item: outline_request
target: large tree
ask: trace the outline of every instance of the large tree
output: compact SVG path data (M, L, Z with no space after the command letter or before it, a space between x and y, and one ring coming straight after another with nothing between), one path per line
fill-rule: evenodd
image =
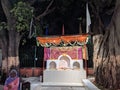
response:
M3 69L8 73L10 68L13 67L14 67L19 70L19 46L21 38L25 35L28 35L27 33L29 32L29 38L31 38L32 33L31 33L33 28L31 27L33 24L31 26L31 24L33 21L33 19L37 21L38 22L41 18L49 13L54 10L54 8L50 8L54 0L49 1L48 0L46 5L45 3L46 8L44 8L44 10L37 15L33 15L34 9L30 6L34 6L32 5L38 0L30 0L23 2L25 0L1 0L1 5L5 15L6 19L6 23L1 23L0 26L0 38L3 58L2 59L2 69ZM41 0L41 2L45 2L43 1Z
M18 54L19 44L22 36L27 36L28 34L29 38L34 35L32 30L36 28L40 28L35 32L40 33L37 31L41 31L41 27L37 27L41 25L42 23L42 28L45 30L44 24L45 26L49 24L49 34L61 34L61 29L63 22L65 25L65 34L77 34L79 30L78 29L79 22L78 18L83 17L81 18L85 18L85 0L75 0L77 1L71 0L1 0L2 8L4 12L6 19L6 24L1 23L0 25L2 26L4 25L4 27L3 27L0 29L2 34L1 35L0 33L1 37L0 39L2 43L3 59L2 68L7 70L12 66L20 67L19 66L19 52ZM28 27L31 25L29 24L36 25L35 27ZM31 7L31 6L35 8L33 10ZM23 1L23 4L22 2L20 3L19 1ZM52 13L50 12L55 11ZM27 9L28 7L29 9L29 10ZM83 25L84 27L86 26L84 25ZM72 29L77 29L75 30ZM5 25L7 25L6 27ZM29 35L28 33L29 31ZM24 6L21 6L22 5ZM29 11L26 11L27 10Z
M95 35L93 36L94 48L94 66L95 72L96 82L101 85L105 87L106 88L113 89L115 90L120 89L120 76L119 78L120 72L120 38L120 34L119 36L120 30L120 24L119 26L120 20L120 16L119 18L120 12L120 0L95 0L93 5L93 3L92 2L91 6L95 13L93 14L96 16L96 20L93 26L93 32ZM109 21L107 21L107 19L109 16ZM102 14L101 12L102 9ZM97 8L94 8L95 7Z

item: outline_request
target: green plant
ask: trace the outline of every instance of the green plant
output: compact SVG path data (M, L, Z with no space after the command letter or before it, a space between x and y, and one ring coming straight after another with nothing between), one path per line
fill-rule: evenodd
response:
M14 7L11 11L11 12L16 19L16 28L17 32L23 32L27 30L29 31L30 29L30 25L31 19L32 19L34 15L33 14L33 7L32 7L28 4L24 2L18 2L17 5L16 3Z
M0 31L6 29L7 29L7 25L6 22L1 22L0 25Z

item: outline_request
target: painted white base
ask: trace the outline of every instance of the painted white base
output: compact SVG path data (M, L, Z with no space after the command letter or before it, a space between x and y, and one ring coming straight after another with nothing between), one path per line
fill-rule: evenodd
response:
M45 70L43 74L43 85L49 85L47 84L51 85L55 85L56 83L57 86L62 85L60 86L65 85L69 85L67 86L71 85L76 86L74 85L79 86L83 85L82 84L82 79L86 79L86 71L84 70Z

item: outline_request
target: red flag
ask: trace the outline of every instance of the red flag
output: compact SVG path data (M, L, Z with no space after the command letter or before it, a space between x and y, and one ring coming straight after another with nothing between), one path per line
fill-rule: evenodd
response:
M63 23L62 30L62 35L64 35L64 25Z

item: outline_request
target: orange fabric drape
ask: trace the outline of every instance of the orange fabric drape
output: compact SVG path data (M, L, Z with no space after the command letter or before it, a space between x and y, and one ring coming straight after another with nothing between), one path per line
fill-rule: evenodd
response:
M89 35L81 35L77 37L77 41L82 42L86 42L86 40L88 36Z
M77 37L73 36L61 36L61 40L64 42L70 43L69 42L77 40Z
M61 40L59 37L37 37L37 39L40 43L41 44L49 43L60 44Z
M51 37L37 37L37 41L38 40L40 44L45 45L46 43L50 43L54 45L58 45L62 42L65 42L63 43L68 44L72 42L76 42L76 41L81 43L85 43L87 39L88 35L86 34L84 35L78 35L64 36L57 36L53 37L55 36Z

